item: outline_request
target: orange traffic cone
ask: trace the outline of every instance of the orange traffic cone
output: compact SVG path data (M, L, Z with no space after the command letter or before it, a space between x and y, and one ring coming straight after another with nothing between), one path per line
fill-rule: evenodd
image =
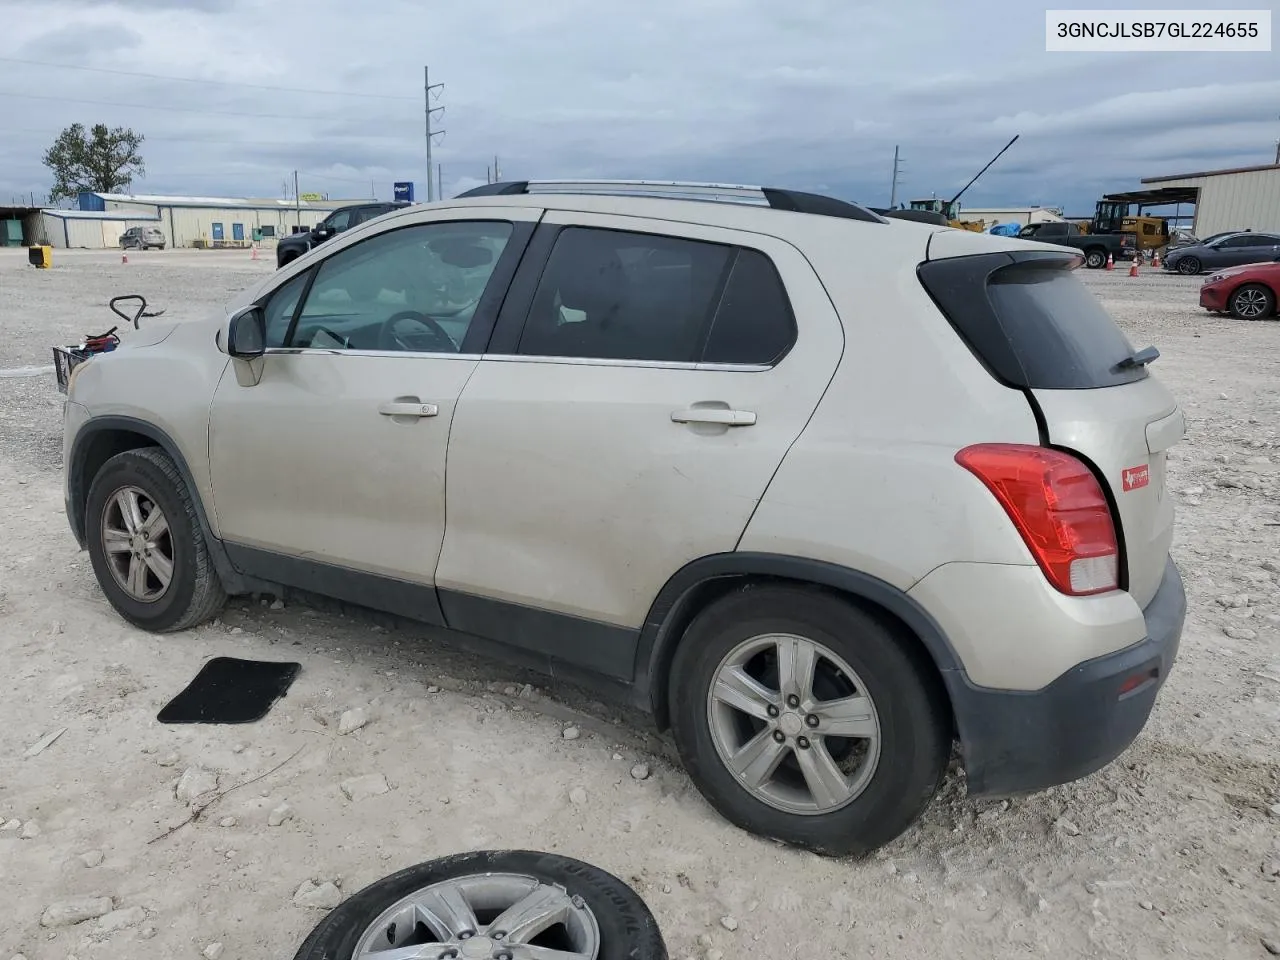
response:
M1152 263L1152 267L1156 269L1161 268L1161 260L1158 248L1154 253Z
M128 259L127 254L122 254L122 261L121 259L122 264L126 264L128 263Z
M252 249L251 260L258 261L258 250L255 245Z
M1108 252L1108 256L1105 269L1108 271L1114 271L1114 259L1113 254L1109 253Z
M1135 258L1131 265L1128 275L1130 277L1138 277L1139 273L1138 260Z

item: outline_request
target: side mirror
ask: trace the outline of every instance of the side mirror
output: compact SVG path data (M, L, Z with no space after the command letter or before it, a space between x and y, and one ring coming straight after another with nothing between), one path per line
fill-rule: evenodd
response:
M319 242L328 239L331 235L329 228L322 224L319 224L313 228L312 233L315 240Z
M238 311L231 316L228 326L227 351L231 357L243 360L253 360L263 356L266 349L265 315L261 307L254 304Z

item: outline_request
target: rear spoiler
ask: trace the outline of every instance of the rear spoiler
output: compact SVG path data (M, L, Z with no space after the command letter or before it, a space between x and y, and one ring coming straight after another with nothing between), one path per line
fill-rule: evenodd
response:
M881 216L942 226L949 226L950 222L944 215L931 211L903 209L885 209L871 208L873 212Z

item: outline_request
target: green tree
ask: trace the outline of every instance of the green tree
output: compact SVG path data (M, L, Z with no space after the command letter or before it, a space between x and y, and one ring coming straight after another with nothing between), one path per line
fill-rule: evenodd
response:
M135 174L142 175L146 171L139 149L144 137L133 130L121 127L110 129L105 124L95 124L87 133L83 124L75 123L64 130L46 152L42 162L54 173L54 183L50 196L53 201L77 196L81 191L112 193L129 187Z

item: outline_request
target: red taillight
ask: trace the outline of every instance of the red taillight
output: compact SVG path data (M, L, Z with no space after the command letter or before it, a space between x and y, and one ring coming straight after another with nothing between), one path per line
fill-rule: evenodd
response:
M955 461L978 477L999 500L1051 584L1066 595L1085 596L1118 588L1118 543L1110 508L1095 476L1083 462L1063 452L1037 446L1010 444L978 444L957 452Z

